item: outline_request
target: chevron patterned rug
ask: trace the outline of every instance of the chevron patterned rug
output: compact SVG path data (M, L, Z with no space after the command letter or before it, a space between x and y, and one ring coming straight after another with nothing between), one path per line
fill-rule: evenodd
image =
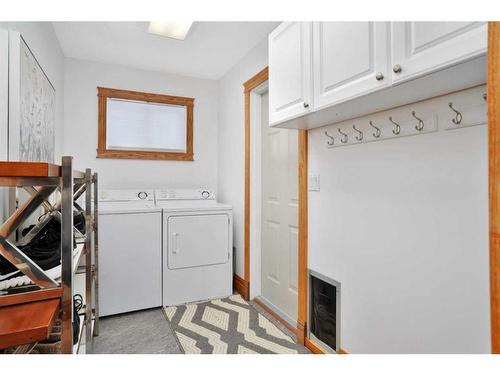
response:
M187 354L255 354L260 353L289 354L308 353L307 349L295 343L293 339L282 331L275 325L251 306L239 295L234 295L227 298L177 306L165 307L164 312L179 341L181 349Z

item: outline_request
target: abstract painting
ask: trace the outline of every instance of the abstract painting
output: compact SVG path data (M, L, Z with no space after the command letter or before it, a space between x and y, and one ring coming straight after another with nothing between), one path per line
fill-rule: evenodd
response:
M55 90L36 59L24 41L21 39L20 74L20 133L19 160L24 161L37 161L54 162L55 132L54 134L55 120Z

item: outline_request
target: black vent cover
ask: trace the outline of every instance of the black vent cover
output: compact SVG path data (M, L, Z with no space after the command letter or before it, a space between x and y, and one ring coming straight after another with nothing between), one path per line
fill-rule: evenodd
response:
M311 285L310 289L311 293L310 304L310 332L317 338L334 350L337 350L336 345L336 329L337 319L336 315L337 307L337 290L336 286L330 284L312 275L311 276Z

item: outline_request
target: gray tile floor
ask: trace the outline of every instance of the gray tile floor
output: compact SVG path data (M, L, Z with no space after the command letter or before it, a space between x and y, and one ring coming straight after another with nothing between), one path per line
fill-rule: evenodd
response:
M181 352L174 334L170 328L168 322L164 316L161 308L146 310L102 318L100 321L100 335L95 338L94 344L93 353L106 354L180 354Z
M170 328L167 320L163 314L162 309L159 308L129 313L108 317L101 318L100 323L100 335L94 339L93 353L102 354L178 354L182 353L178 345L177 340L173 332ZM295 336L273 317L255 303L251 302L249 303L260 313L265 316L279 328L295 340Z

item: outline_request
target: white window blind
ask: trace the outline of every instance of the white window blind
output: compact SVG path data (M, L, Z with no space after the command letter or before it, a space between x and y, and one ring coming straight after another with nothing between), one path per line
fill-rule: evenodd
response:
M174 152L186 153L187 111L185 106L127 100L121 99L107 98L106 118L107 117L106 133L107 149L114 150L132 150Z

